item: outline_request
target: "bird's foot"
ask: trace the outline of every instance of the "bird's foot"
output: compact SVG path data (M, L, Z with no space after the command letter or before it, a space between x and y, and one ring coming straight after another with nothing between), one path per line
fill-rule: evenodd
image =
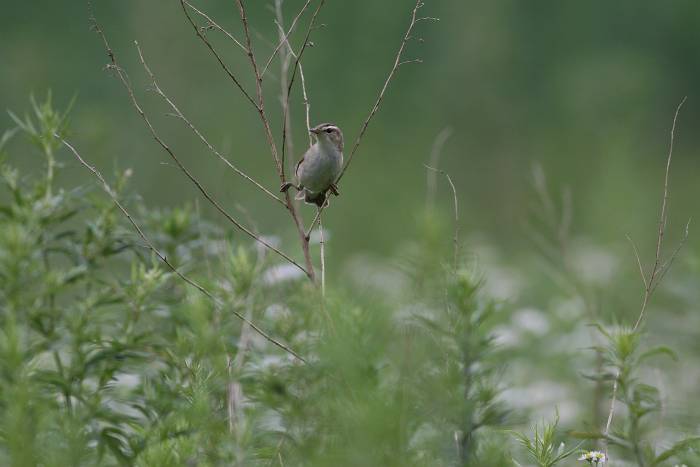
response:
M286 182L280 185L280 192L285 193L289 190L289 188L293 187L298 191L301 189L295 185L291 182Z
M338 196L340 195L337 185L334 183L332 183L329 187L329 189L334 196Z

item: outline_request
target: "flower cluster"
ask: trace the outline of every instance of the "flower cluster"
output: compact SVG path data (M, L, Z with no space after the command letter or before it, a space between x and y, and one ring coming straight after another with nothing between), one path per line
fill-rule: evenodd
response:
M578 459L580 461L586 461L590 464L593 465L593 464L597 465L605 463L608 457L602 452L598 451L587 451L582 454Z

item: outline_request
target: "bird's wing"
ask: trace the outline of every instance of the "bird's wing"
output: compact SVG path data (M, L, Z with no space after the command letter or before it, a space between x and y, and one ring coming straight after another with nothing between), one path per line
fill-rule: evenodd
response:
M303 155L302 157L297 163L295 167L295 175L299 180L299 170L301 165L304 161L305 157Z
M313 154L314 149L315 151L316 145L314 145L307 149L307 150L304 155L297 163L295 169L295 174L297 178L297 179L301 184L300 177L300 170L302 167L302 165L306 159L308 157Z

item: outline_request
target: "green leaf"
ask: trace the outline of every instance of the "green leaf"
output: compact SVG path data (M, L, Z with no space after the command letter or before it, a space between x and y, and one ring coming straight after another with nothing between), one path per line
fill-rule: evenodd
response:
M654 466L658 465L662 462L667 460L689 449L694 448L700 448L700 436L686 438L676 443L670 448L658 455L653 461L652 465Z
M662 356L664 355L670 357L674 361L678 362L678 356L673 350L666 346L657 346L646 351L640 354L638 358L638 362L642 363L641 362L649 358L656 356Z

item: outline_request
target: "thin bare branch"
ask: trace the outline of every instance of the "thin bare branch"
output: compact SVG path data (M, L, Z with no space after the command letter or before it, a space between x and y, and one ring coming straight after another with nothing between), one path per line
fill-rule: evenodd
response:
M611 426L615 410L616 399L618 390L619 382L619 370L617 370L614 380L613 385L613 389L610 406L603 437L605 458L608 459L608 448L609 446L608 439Z
M325 282L325 243L323 227L321 220L319 220L319 234L320 254L321 276L321 293L323 298L325 298L325 289L326 291Z
M71 144L57 134L53 135L64 144L73 154L81 165L90 171L101 183L104 190L123 214L128 220L147 247L174 273L183 281L193 287L213 302L216 307L220 309L224 308L223 302L202 286L184 274L171 263L164 254L159 251L127 210L118 199L117 195L97 169L85 161ZM231 310L235 316L268 341L303 362L306 362L301 356L284 344L269 335L253 322L234 309Z
M441 158L444 145L452 134L452 129L446 126L436 137L432 146L429 161L429 165L436 168L439 164L439 159ZM435 196L437 188L437 178L438 172L434 171L428 171L427 174L426 187L427 185L426 202L427 205L430 209L434 204Z
M186 0L183 0L185 5L190 8L206 20L209 25L214 28L220 31L230 39L240 48L246 53L249 52L244 45L230 33L218 24L211 18L205 13L195 7L190 3Z
M423 0L417 0L413 9L410 22L396 55L393 66L388 75L380 91L375 103L363 124L360 132L354 144L347 161L344 166L336 181L338 183L351 163L354 156L372 119L379 109L383 100L386 91L396 72L400 66L406 45L411 38L411 34L416 23L418 10L424 5Z
M646 276L642 265L638 249L632 238L627 234L626 237L630 243L633 249L634 254L639 268L640 275L644 284L646 290L648 287Z
M222 68L229 77L239 89L250 103L258 110L258 105L250 94L245 89L241 83L225 63L201 29L195 22L188 10L188 3L184 0L180 0L183 11L188 20L194 29L195 33L215 57ZM247 48L245 53L251 53Z
M285 124L287 128L291 128L291 115L288 109L289 105L288 92L288 73L292 56L287 46L281 49L279 56L280 60L280 79L279 81L281 90L280 99L280 103L283 115L286 120ZM275 23L278 27L278 33L280 38L284 38L285 33L282 25L284 20L282 8L283 0L275 0L274 5L274 10L276 18ZM285 152L293 155L294 149L293 139L290 130L290 134L285 143L285 150L282 155L282 165L285 166ZM293 168L293 159L290 158L290 165L289 169L291 174Z
M423 164L425 168L445 176L451 188L453 196L454 220L454 234L453 238L454 258L453 257L455 270L458 269L459 263L459 219L458 198L455 186L449 174L442 170Z
M293 57L299 62L299 71L302 89L303 102L305 107L306 126L309 142L309 147L313 145L313 138L310 131L311 130L310 115L310 101L308 96L306 82L302 64L297 55L294 51L290 43L286 40L287 52L288 58L287 56L283 61L286 65L282 69L284 75L288 72L289 62L288 57ZM281 6L282 0L275 0L277 19L275 23L278 26L280 37L284 36L284 30L282 22L282 11ZM288 107L288 94L287 90L283 88L283 107L286 103ZM282 85L286 87L286 76Z
M262 87L262 77L259 70L253 49L249 25L246 11L244 5L243 0L236 0L239 10L240 16L244 29L247 52L255 77L256 84L257 108L263 124L265 132L277 170L280 178L283 184L285 180L284 170L278 154L277 148L274 139L269 121L266 116L264 104L264 99ZM284 152L284 148L281 150Z
M145 70L151 81L153 89L173 110L175 114L169 114L183 121L208 148L216 156L236 173L251 183L281 205L285 206L285 203L276 195L270 191L237 167L212 146L203 135L184 115L170 97L166 95L158 83L154 74L146 62L140 45L135 40L135 45L139 54L139 58Z
M316 22L319 13L325 2L325 0L320 0L312 16L302 45L298 53L294 54L295 60L288 86L286 97L287 101L285 106L283 106L284 113L282 133L282 139L283 143L282 152L282 159L284 162L285 152L284 143L287 137L287 128L286 124L287 120L287 114L289 107L288 103L296 75L297 69L299 69L301 65L301 59L310 42L310 36Z
M412 38L411 34L417 22L417 12L424 5L423 0L417 0L412 11L410 23L404 35L394 60L394 63L385 81L369 114L363 123L359 134L355 141L348 158L336 180L336 185L344 175L353 159L360 145L370 123L380 107L386 92L396 72L401 66L404 51L408 42ZM308 231L312 230L315 223L320 215L319 213L312 223ZM326 209L323 206L321 210Z
M94 18L93 19L94 27L102 39L111 61L109 68L113 69L126 89L132 105L144 122L152 136L161 147L170 157L187 178L191 181L205 198L211 204L230 222L237 228L260 244L273 251L309 276L310 274L307 270L286 254L244 226L233 217L216 201L196 178L181 162L172 150L160 137L157 133L150 120L138 102L132 87L125 72L118 64L115 56L102 30Z
M317 212L310 226L306 232L304 236L308 239L309 238L311 233L315 227L316 223L319 222L324 208L323 206L321 209L317 210Z
M689 234L689 227L692 219L689 219L686 225L681 239L676 247L672 253L666 261L659 267L659 271L656 282L653 286L651 292L653 293L656 288L662 281L666 273L670 268L678 255L684 246L688 238Z
M269 121L266 115L264 103L264 96L262 90L262 77L259 70L252 46L252 42L250 32L246 11L242 0L236 0L244 30L248 54L255 77L256 83L256 92L258 100L257 108L264 130L276 167L281 183L285 183L286 179L285 171L281 160L280 160L274 138ZM290 193L286 190L284 201L297 229L305 261L307 276L313 281L315 281L315 273L309 247L308 237L305 234L304 226ZM284 142L283 140L282 149L284 154Z
M299 12L295 17L292 22L288 31L281 36L280 41L275 48L266 63L261 73L261 77L265 77L264 76L267 70L277 54L284 44L288 42L289 37L294 30L298 21L310 4L312 0L307 0ZM278 22L282 13L280 8L280 10L277 14Z
M676 124L679 112L688 97L684 97L676 108L670 133L670 140L665 172L663 194L654 262L648 277L645 276L636 246L632 243L645 288L639 315L631 331L636 332L643 321L648 304L656 288L680 251L688 237L690 220L686 225L685 233L678 246L667 261L663 263L662 250L667 223L667 206L669 191L669 177L672 158ZM608 434L614 416L616 396L620 373L618 368L614 381L612 399L605 430L604 444L606 456L608 451Z
M676 124L679 113L687 98L688 97L684 97L676 108L670 133L670 140L665 173L662 205L660 214L654 263L646 284L642 307L638 318L634 326L633 330L637 330L643 319L648 302L658 283L657 277L660 271L660 267L662 262L662 250L665 234L667 222L667 205L669 193L669 175L672 158Z

